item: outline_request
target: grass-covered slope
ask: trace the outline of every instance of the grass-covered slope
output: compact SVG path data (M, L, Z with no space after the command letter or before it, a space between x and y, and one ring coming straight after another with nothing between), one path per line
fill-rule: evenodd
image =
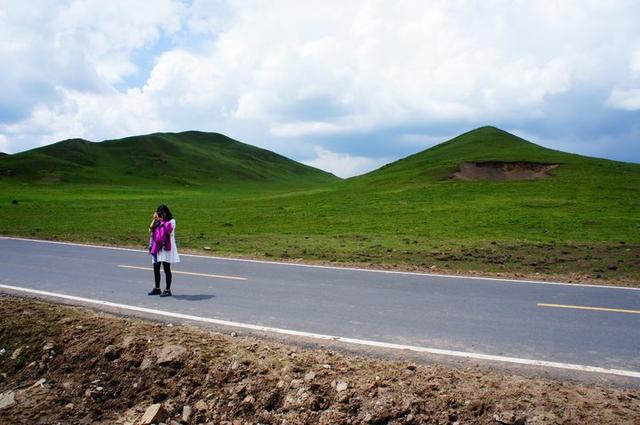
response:
M398 186L424 183L448 179L460 163L468 161L486 162L491 161L516 162L520 161L561 164L553 173L564 184L579 184L574 178L589 178L592 174L605 175L624 174L635 179L640 178L640 165L586 157L545 148L494 127L487 126L470 131L431 148L384 166L367 174L353 178L352 181L367 184L381 184L387 186Z
M330 183L338 180L335 176L317 169L304 165L269 151L239 142L220 134L191 131L179 133L159 133L94 143L81 139L72 139L6 157L0 158L0 178L40 183L60 182L82 184L124 184L129 185L155 183L170 185L203 185L219 183L249 183L254 182L287 183L297 185Z

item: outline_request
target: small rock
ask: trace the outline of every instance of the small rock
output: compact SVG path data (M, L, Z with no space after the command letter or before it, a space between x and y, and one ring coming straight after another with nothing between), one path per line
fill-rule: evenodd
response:
M255 402L255 398L251 395L249 395L245 397L242 403L247 405L251 405Z
M205 401L201 399L197 402L196 403L194 406L196 410L203 411L208 409L208 407Z
M306 374L305 373L304 380L307 382L312 381L316 376L316 374L312 371L311 371Z
M0 410L8 408L15 404L15 395L14 391L7 391L9 392L0 393Z
M126 349L127 348L135 341L135 337L134 337L130 335L124 338L121 344L120 344L122 348Z
M53 343L49 342L48 342L43 346L42 351L47 351L51 350L56 346Z
M65 408L70 410L74 408L76 406L72 403L67 403L69 404L65 405Z
M237 361L233 361L233 363L231 365L231 369L234 370L238 369L239 366L239 362Z
M486 406L484 402L480 400L474 400L476 401L469 402L469 409L474 416L478 417L483 415L486 409Z
M348 388L348 384L345 382L338 382L336 386L336 390L337 392L341 392L347 389Z
M4 355L6 351L6 350L7 349L3 348L1 349L0 350L0 356Z
M16 360L21 353L22 353L23 349L22 347L19 347L12 353L11 358L12 360Z
M187 349L183 346L179 345L166 345L161 348L157 354L157 364L161 365L164 364L173 362L177 360L187 353Z
M104 357L111 361L112 361L120 357L121 353L121 351L117 346L113 345L108 345L105 349L103 353Z
M524 425L526 422L526 418L521 416L517 416L515 412L511 411L506 411L494 414L494 420L500 424L509 425Z
M168 415L166 411L160 403L151 405L147 408L144 414L139 423L141 425L149 425L154 423L156 424L166 419Z
M231 332L230 336L233 337L237 337L237 333L235 332Z
M297 388L301 387L304 381L301 379L293 379L290 384L292 388Z
M150 368L154 363L153 358L150 356L148 356L144 358L140 366L140 369L143 370Z
M202 248L206 251L210 251L211 249L211 247L209 246L205 246Z
M41 378L35 383L30 387L33 388L40 386L40 387L44 387L44 383L46 383L46 379L45 378Z
M192 415L193 411L193 410L190 405L186 405L183 407L182 416L182 421L186 423L188 423Z
M322 367L325 369L331 369L331 365L327 364L323 364Z

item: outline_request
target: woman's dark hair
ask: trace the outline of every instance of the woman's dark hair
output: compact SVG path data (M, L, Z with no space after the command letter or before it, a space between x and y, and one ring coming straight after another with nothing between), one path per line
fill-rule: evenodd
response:
M170 210L165 204L161 204L157 209L157 214L165 221L169 221L173 219L173 216Z

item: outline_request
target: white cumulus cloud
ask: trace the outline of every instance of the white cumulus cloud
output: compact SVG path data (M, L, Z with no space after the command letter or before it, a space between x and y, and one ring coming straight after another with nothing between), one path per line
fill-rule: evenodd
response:
M361 174L381 166L388 162L388 159L381 158L375 159L357 156L353 156L348 154L333 152L320 146L314 146L316 157L310 160L303 161L304 164L324 170L342 178L346 178Z
M605 104L610 107L630 111L640 110L640 48L632 53L629 62L627 77L613 88L609 97Z
M479 1L311 1L245 2L156 0L151 8L147 2L80 0L21 2L0 0L0 134L11 152L70 137L85 137L98 140L151 131L193 129L224 132L235 138L289 155L308 157L320 145L328 152L347 152L351 164L369 157L369 167L392 154L393 147L380 148L380 144L400 143L420 145L421 135L448 134L490 123L533 130L541 122L574 129L594 122L593 114L583 117L585 93L605 112L640 111L640 31L635 18L640 15L638 2L558 1L515 2L505 0ZM390 137L371 138L369 154L363 135L383 133ZM604 123L602 132L613 127Z

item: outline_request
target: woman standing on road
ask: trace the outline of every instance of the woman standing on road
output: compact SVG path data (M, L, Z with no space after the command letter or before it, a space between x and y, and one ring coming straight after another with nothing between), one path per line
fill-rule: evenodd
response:
M159 295L163 297L171 296L171 285L172 281L171 264L180 262L180 260L175 240L175 230L176 222L167 206L162 203L157 209L152 222L149 228L151 235L150 252L152 256L155 284L154 289L147 295ZM164 291L160 292L160 285L161 275L160 270L161 264L165 273L166 287Z

